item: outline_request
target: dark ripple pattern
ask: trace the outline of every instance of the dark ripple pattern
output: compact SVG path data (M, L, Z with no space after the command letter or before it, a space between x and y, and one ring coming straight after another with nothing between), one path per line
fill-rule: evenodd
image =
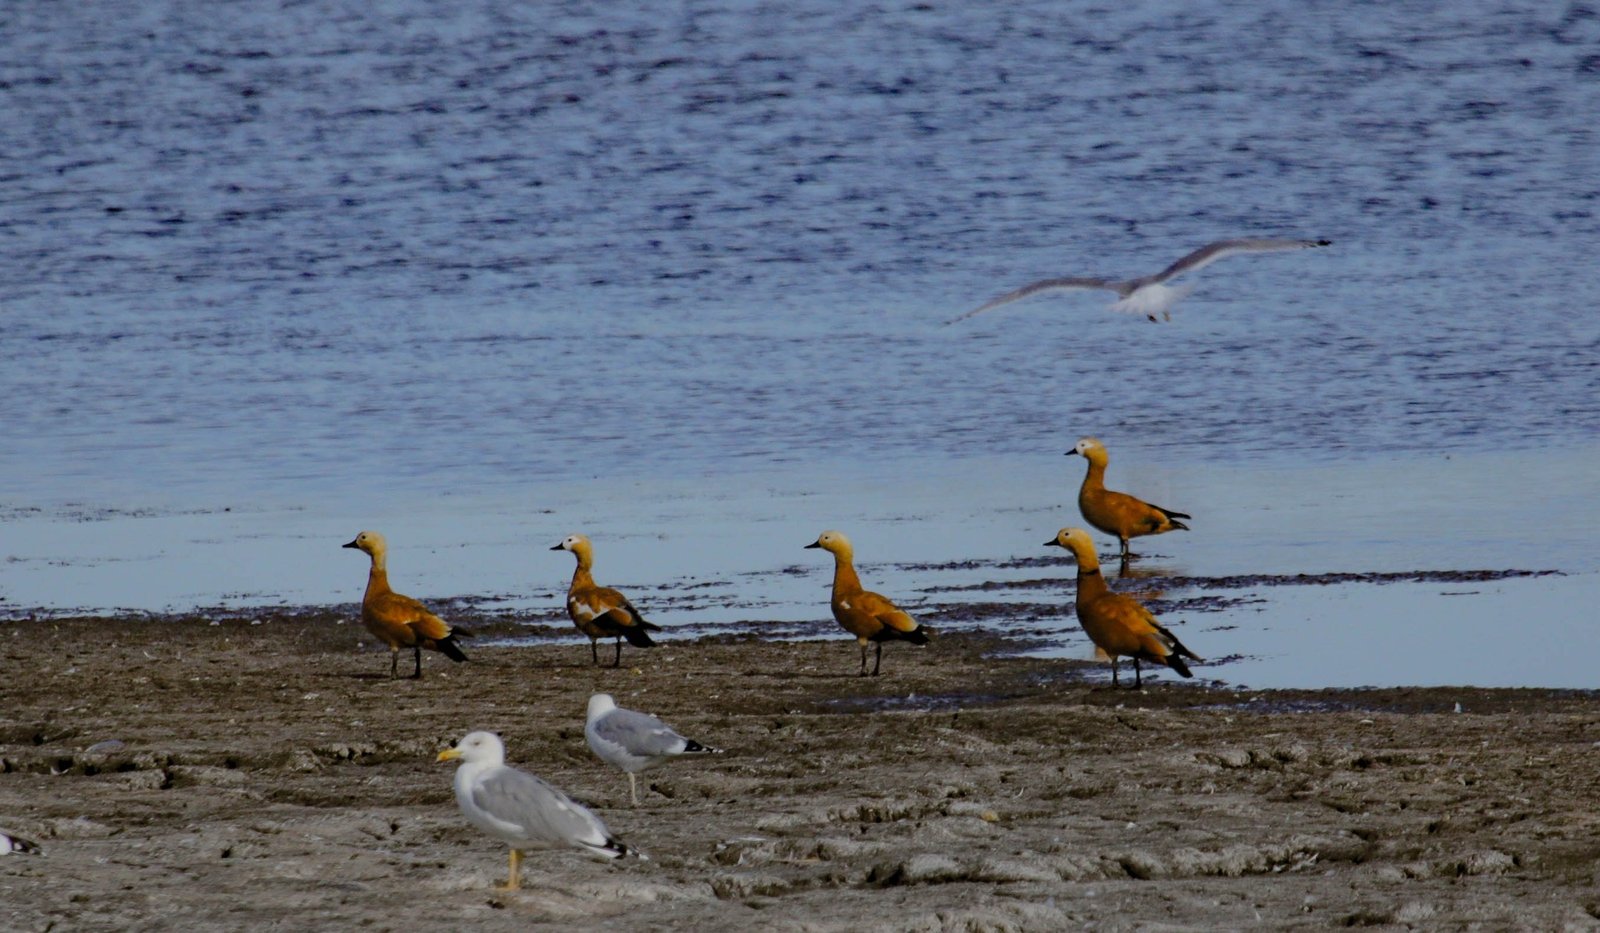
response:
M1586 4L1416 3L1308 8L1254 2L1216 10L1141 5L675 4L341 2L56 4L23 0L0 9L2 348L0 478L19 501L148 495L310 497L516 487L540 476L713 472L760 464L850 462L913 470L918 459L1059 450L1083 432L1149 457L1370 458L1386 452L1588 443L1600 432L1600 323L1590 300L1596 289L1600 13ZM1200 273L1175 325L1158 327L1104 314L1100 295L1046 298L946 329L938 323L1002 290L1047 274L1141 274L1216 236L1328 236L1333 250L1231 261Z

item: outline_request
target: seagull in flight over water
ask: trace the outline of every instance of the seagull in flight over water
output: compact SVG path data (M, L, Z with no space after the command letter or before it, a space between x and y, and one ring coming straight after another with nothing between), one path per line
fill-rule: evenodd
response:
M1111 311L1145 315L1150 321L1171 320L1170 309L1189 292L1192 286L1169 286L1167 282L1185 273L1194 271L1226 257L1251 253L1275 252L1329 246L1330 240L1253 238L1220 240L1209 244L1186 255L1158 273L1129 280L1116 280L1088 277L1053 278L1034 282L1000 296L948 322L952 324L1007 304L1047 292L1089 289L1103 289L1115 292L1120 298L1109 307Z

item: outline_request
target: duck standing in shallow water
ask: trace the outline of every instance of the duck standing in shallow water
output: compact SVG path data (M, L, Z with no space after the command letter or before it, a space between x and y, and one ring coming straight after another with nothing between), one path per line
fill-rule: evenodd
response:
M822 548L834 554L836 565L832 591L831 608L836 619L843 628L855 636L861 648L860 676L868 675L866 661L869 643L877 645L871 676L878 676L881 663L882 645L885 641L899 640L925 646L929 640L926 630L909 615L879 594L864 590L853 566L853 550L849 539L839 531L827 531L806 548Z
M1131 597L1112 592L1101 574L1092 539L1086 530L1064 527L1053 540L1045 542L1045 546L1059 546L1072 552L1078 564L1076 610L1079 623L1093 642L1111 661L1114 687L1119 686L1117 657L1128 656L1133 659L1136 675L1135 689L1142 687L1141 660L1164 664L1184 677L1193 676L1183 659L1204 660L1186 647L1142 605Z
M593 551L591 541L584 535L574 533L550 549L571 551L578 561L569 590L566 605L569 615L577 628L591 639L591 648L594 665L599 666L597 642L602 637L615 637L616 649L613 667L620 667L621 642L624 638L635 647L652 647L656 644L647 633L661 630L660 626L647 621L618 590L596 586L592 576Z
M1078 503L1085 520L1103 532L1118 537L1121 545L1121 560L1124 570L1130 557L1129 538L1189 529L1180 519L1191 519L1190 515L1155 506L1128 494L1105 489L1104 478L1110 454L1097 438L1084 437L1066 455L1082 455L1088 462L1088 468L1079 492Z

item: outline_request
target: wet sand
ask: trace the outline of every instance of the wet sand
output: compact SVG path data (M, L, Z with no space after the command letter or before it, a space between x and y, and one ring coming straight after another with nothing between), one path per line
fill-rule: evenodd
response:
M0 856L0 902L13 930L243 927L746 930L1399 927L1552 929L1598 925L1600 722L1594 694L1546 690L1418 689L1240 692L1153 676L1140 693L1084 679L1091 663L1015 656L1013 644L977 634L946 635L925 649L888 645L882 678L854 677L857 651L846 639L770 643L749 632L626 652L621 670L591 668L587 645L470 646L468 666L427 655L425 680L387 680L388 659L342 609L239 618L72 619L0 622L0 827L38 839L44 854ZM473 728L502 732L512 760L594 806L618 836L648 852L650 861L605 864L567 853L531 854L520 893L494 891L506 871L506 848L464 824L436 753ZM593 758L581 736L585 700L599 689L728 751L646 773L644 805L629 807L626 778ZM491 621L485 639L515 631Z

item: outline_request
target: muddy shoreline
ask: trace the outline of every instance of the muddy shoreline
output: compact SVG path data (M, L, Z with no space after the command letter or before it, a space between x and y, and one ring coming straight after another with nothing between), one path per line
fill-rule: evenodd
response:
M495 646L512 628L485 616L468 666L427 656L423 681L387 680L387 659L346 613L331 609L231 617L0 621L0 827L39 840L45 854L0 856L0 898L15 929L246 928L268 926L676 929L900 929L1209 928L1354 926L1532 928L1598 925L1600 703L1590 691L1457 688L1247 692L1157 678L1141 692L1106 690L1084 662L1016 656L1016 643L977 634L948 634L924 650L890 645L880 679L854 677L855 649L847 640L768 641L761 627L624 654L621 670L590 668L587 645ZM469 729L500 731L512 760L587 802L651 861L608 866L569 854L537 853L525 865L526 891L499 894L506 851L459 818L438 752ZM593 758L581 738L584 701L602 689L728 751L715 759L677 762L645 775L643 806L628 806L626 778Z

